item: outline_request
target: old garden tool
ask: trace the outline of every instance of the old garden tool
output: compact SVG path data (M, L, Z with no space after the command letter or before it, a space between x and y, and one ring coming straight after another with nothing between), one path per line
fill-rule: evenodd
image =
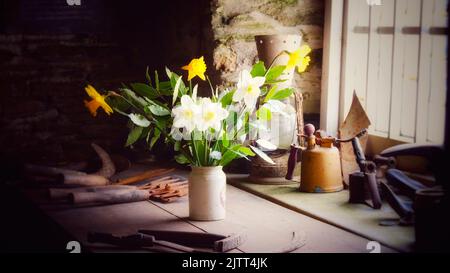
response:
M416 245L420 251L434 251L446 249L446 243L449 239L447 212L444 203L445 192L443 189L443 183L449 182L443 179L446 166L443 165L444 159L444 151L441 146L427 145L423 146L411 144L406 144L393 147L382 152L381 155L386 157L403 156L418 156L427 158L436 177L436 185L432 187L426 186L418 181L412 179L399 170L395 169L391 169L387 171L386 176L389 185L383 182L381 184L383 194L390 205L400 217L400 225L415 225Z
M286 180L292 180L295 166L298 161L298 154L301 150L301 172L300 191L316 193L335 192L339 191L343 189L343 185L341 173L341 166L339 152L339 150L333 145L339 141L335 138L319 136L319 139L314 135L315 127L311 124L307 124L304 128L306 148L303 148L292 145L288 165L288 172L286 176Z
M359 203L366 204L375 209L380 209L382 205L376 175L377 165L372 161L368 161L365 156L359 140L360 137L365 136L368 130L363 130L356 136L347 140L341 140L342 143L351 142L355 156L355 158L360 170L349 175L349 190L350 194L349 203ZM377 157L377 162L387 164L392 164L392 159L387 158Z
M191 253L208 252L225 252L238 247L245 241L245 236L236 234L226 236L210 233L188 232L153 230L139 230L137 234L120 237L105 233L88 233L88 241L91 243L104 243L126 248L147 248L157 246L168 248L174 251Z
M161 230L139 230L139 234L140 233L153 236L161 240L169 241L175 243L184 245L195 248L209 249L215 252L226 252L233 249L237 248L245 242L246 238L245 234L232 234L228 236L210 233L192 232L169 231Z
M162 247L162 249L168 249L164 252L192 253L201 252L208 252L206 251L202 251L189 247L168 241L158 240L153 236L141 233L134 234L125 236L115 236L111 234L107 233L101 233L93 232L88 234L87 238L89 243L101 243L108 244L116 246L120 248L133 249L144 249L149 248L150 250L155 247Z
M109 184L109 178L113 176L116 171L116 167L109 154L97 144L93 143L91 145L101 161L101 167L95 173L89 173L63 168L41 166L29 164L25 165L24 170L30 180L56 183L68 186L103 186Z
M343 123L339 127L339 137L343 139L351 138L363 130L368 128L371 124L367 114L364 109L358 97L354 91L351 107ZM342 143L340 146L340 150L343 179L346 186L349 186L349 175L352 173L360 170L359 166L356 161L355 154L352 147L352 143ZM368 134L360 138L359 139L363 152L368 140Z

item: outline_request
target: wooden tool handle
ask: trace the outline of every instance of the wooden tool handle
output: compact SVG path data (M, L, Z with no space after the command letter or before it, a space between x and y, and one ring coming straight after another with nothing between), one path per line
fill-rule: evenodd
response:
M88 175L68 174L64 174L62 180L63 178L63 184L68 185L89 186L104 186L109 184L109 180L106 178L102 176L96 175Z
M73 204L96 203L112 204L121 203L126 203L149 200L150 196L150 192L143 190L118 190L113 192L80 192L72 193L70 198Z
M154 177L164 175L168 173L172 172L176 169L156 169L158 170L153 170L145 172L142 173L135 176L130 177L123 179L119 179L117 183L117 184L121 185L125 185L134 183L140 181Z
M50 188L48 191L49 198L54 200L61 199L65 199L69 198L71 193L80 192L104 192L120 190L134 190L138 188L134 186L119 185L115 185L113 186L105 186L87 187L83 187L67 189L61 188Z
M294 145L292 145L291 148L289 157L288 162L288 169L287 173L285 177L286 180L292 180L293 178L295 168L297 163L298 151L299 149Z

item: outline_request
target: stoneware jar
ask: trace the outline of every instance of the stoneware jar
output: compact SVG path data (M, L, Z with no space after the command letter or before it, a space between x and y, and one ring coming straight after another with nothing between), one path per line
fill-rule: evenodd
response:
M204 221L215 221L224 219L226 214L225 204L226 200L226 176L222 169L221 165L216 167L193 167L188 179L189 181L189 217L191 220Z

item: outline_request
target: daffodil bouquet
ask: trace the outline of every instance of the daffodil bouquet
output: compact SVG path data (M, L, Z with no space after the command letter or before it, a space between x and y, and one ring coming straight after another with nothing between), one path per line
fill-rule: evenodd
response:
M297 67L304 70L309 62L309 57L298 52L287 53L290 57L286 66L270 66L266 68L263 62L256 63L250 71L246 70L241 70L236 86L219 92L219 88L214 88L206 74L206 65L203 58L193 59L188 65L181 67L188 72L186 83L181 76L166 68L167 81L160 81L157 71L152 79L147 68L145 83L134 83L124 86L116 91L110 91L105 95L101 95L90 85L86 87L86 91L92 100L84 103L94 117L99 107L103 108L108 115L114 111L129 118L130 131L125 146L130 146L142 139L146 140L150 150L160 138L167 144L173 145L174 149L177 153L175 160L181 164L189 164L193 166L225 166L237 158L248 158L257 155L269 162L274 163L260 148L269 149L277 149L271 143L261 140L257 140L257 131L263 129L262 124L270 120L273 111L279 111L281 101L291 96L294 90L290 88L278 90L277 83L284 81L279 79L286 67ZM193 82L197 77L208 82L208 86L211 90L211 97L198 97L199 84Z

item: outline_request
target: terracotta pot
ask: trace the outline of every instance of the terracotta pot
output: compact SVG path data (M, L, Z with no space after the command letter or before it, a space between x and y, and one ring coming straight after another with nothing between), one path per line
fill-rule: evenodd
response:
M206 221L215 221L224 219L226 214L225 206L226 196L226 176L222 169L221 165L216 167L193 167L188 179L189 181L189 217L191 220Z
M268 67L279 53L285 50L290 52L294 51L300 47L302 39L301 35L287 34L285 35L263 35L255 36L255 40L257 48L258 54L259 59L265 63L266 67ZM291 87L294 75L294 68L285 71L280 78L282 79L286 79L286 81L278 84L279 88L284 88ZM289 59L287 54L283 54L282 56L278 57L272 65L285 65Z

